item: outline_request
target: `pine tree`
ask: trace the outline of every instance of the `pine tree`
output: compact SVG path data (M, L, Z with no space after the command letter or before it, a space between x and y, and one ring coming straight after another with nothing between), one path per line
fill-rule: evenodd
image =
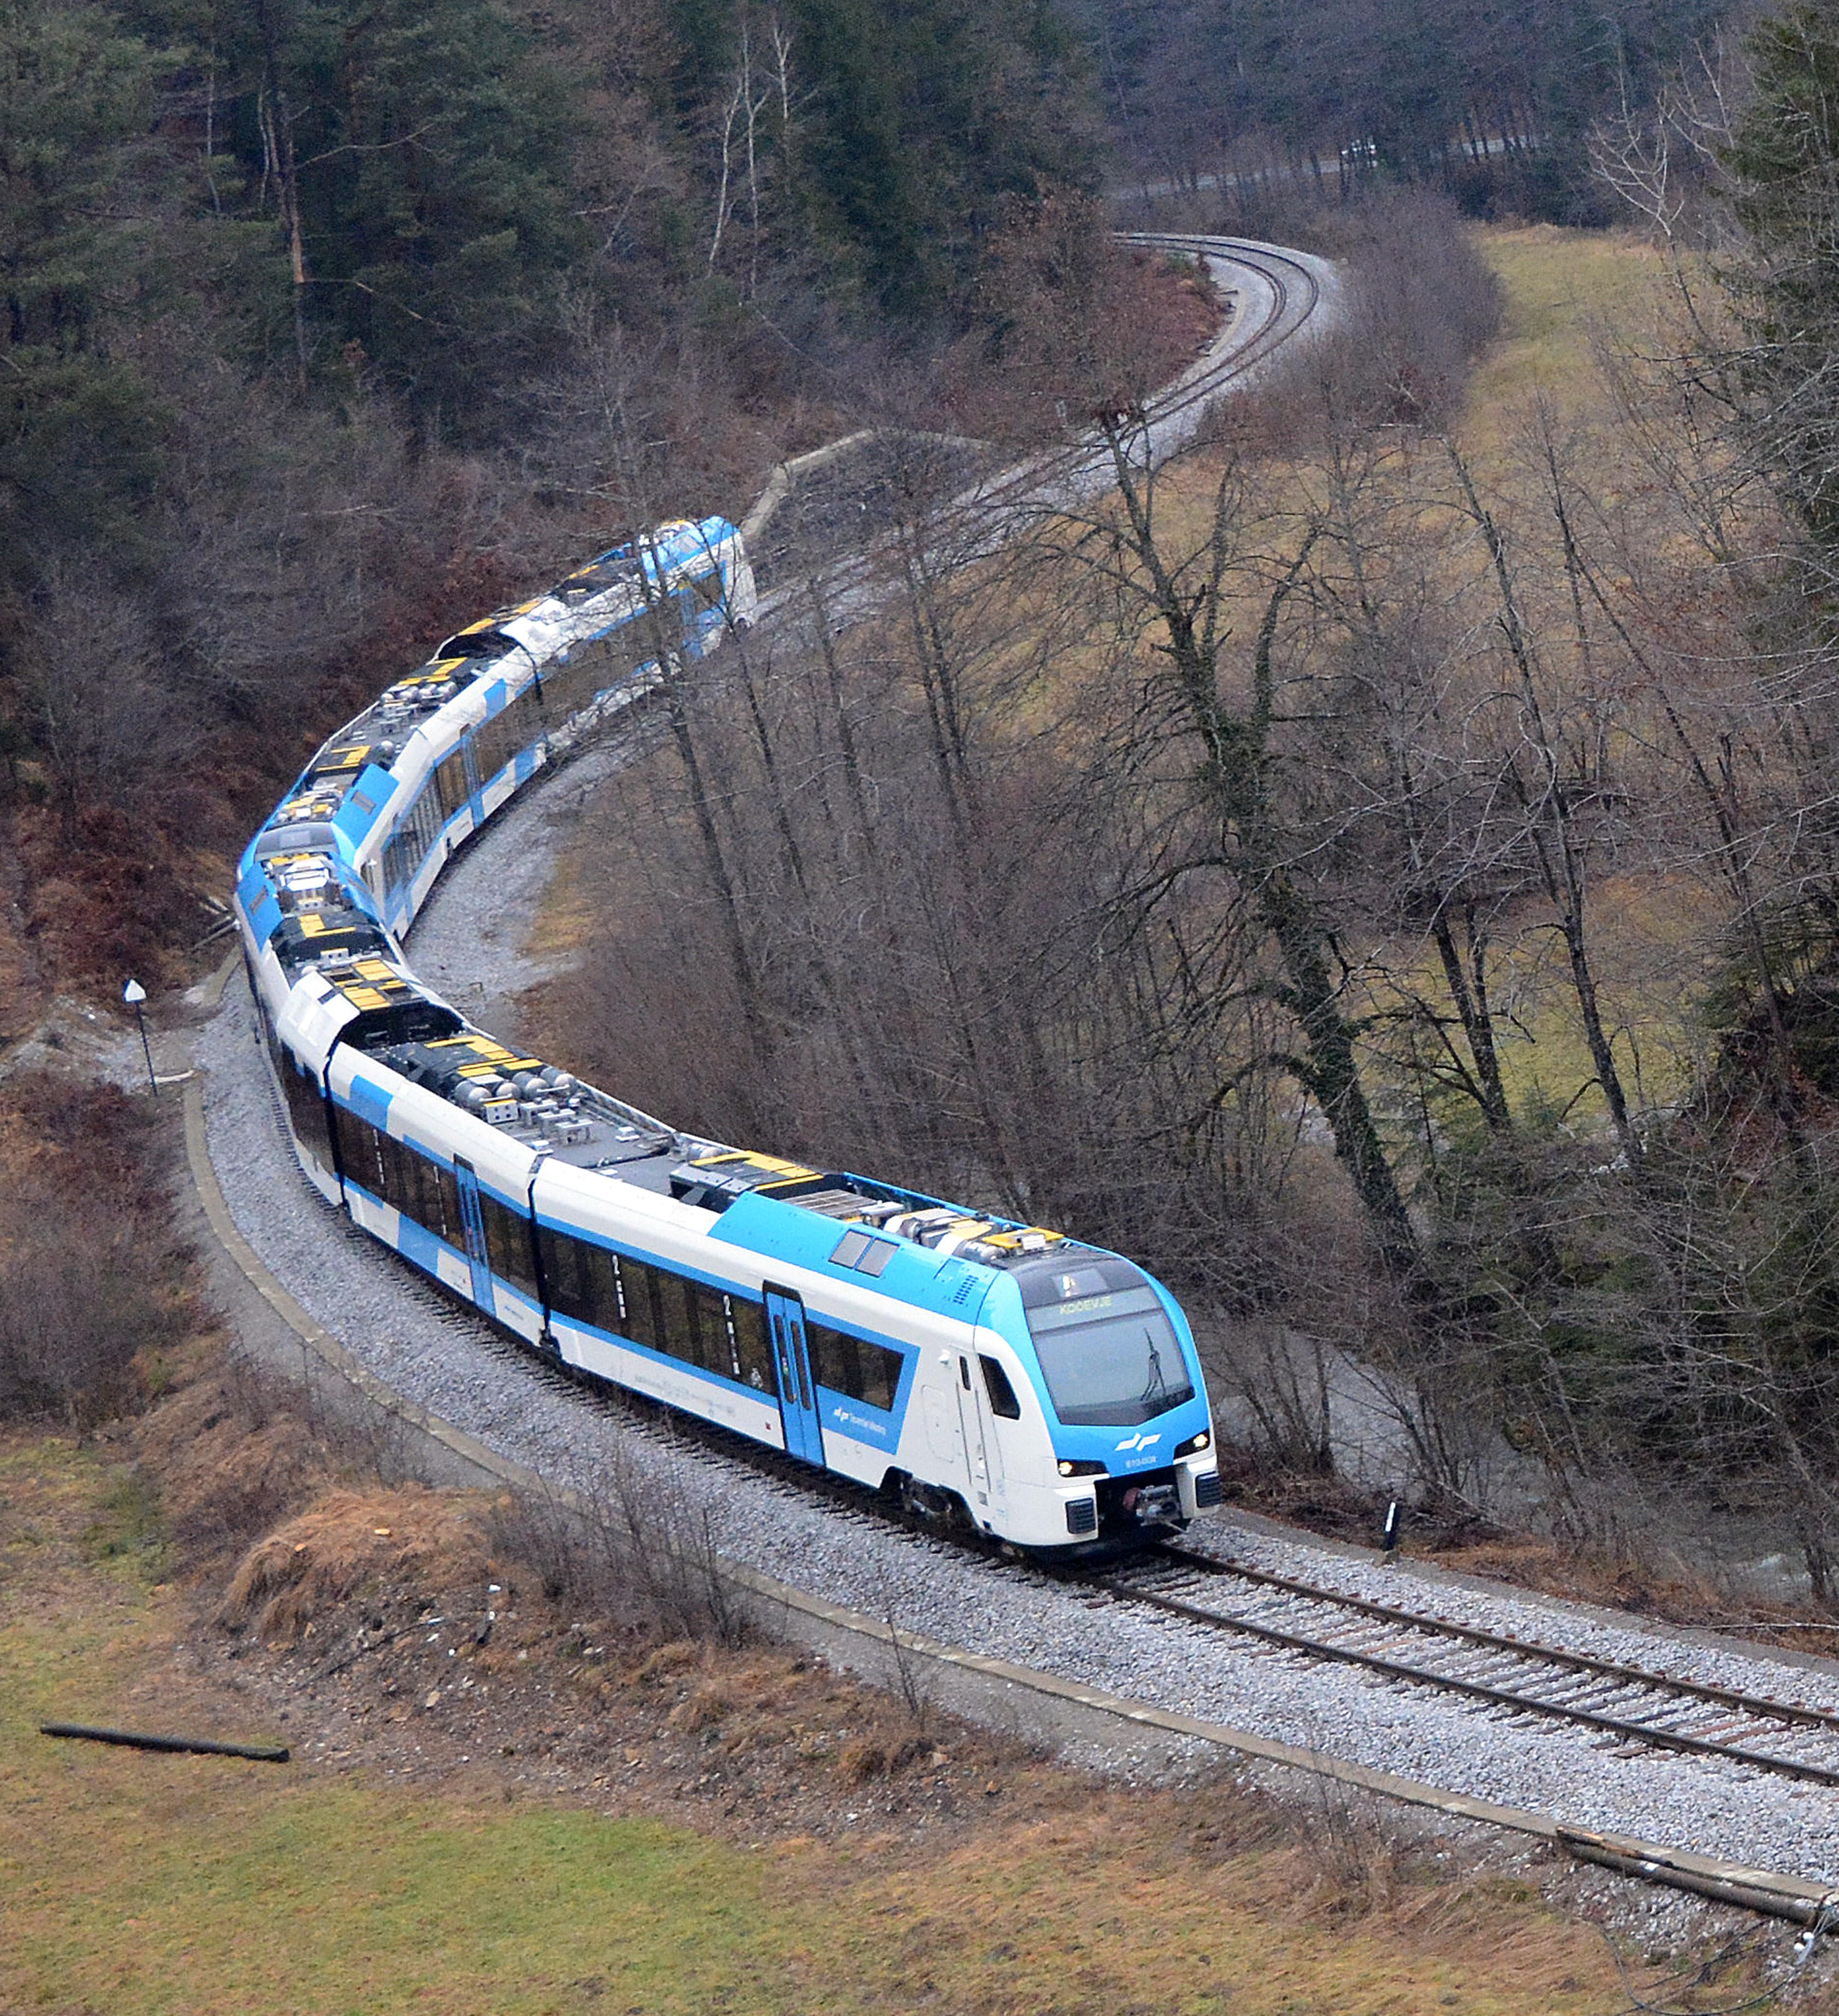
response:
M1044 0L783 0L774 16L788 38L795 92L793 115L777 135L784 239L815 254L833 295L864 300L910 326L940 319L963 295L1008 203L1040 201L1054 190L1096 186L1098 132L1087 65ZM680 49L679 109L710 124L731 81L742 0L674 0L673 21Z
M279 43L275 83L287 93L309 300L316 316L361 350L426 417L439 409L449 424L464 425L464 410L519 349L540 341L554 281L582 247L568 201L572 110L562 82L540 63L529 37L487 0L305 0Z
M1749 344L1739 366L1761 455L1776 472L1788 502L1821 547L1839 548L1839 17L1826 5L1801 4L1760 26L1751 38L1756 92L1727 152L1725 162L1736 180L1736 211L1749 237L1749 257L1726 275L1738 302Z
M48 548L94 539L124 551L134 543L136 513L157 470L157 409L150 394L116 344L121 306L136 294L151 234L146 210L160 165L148 145L161 67L157 56L95 9L50 0L0 0L0 552L15 582Z

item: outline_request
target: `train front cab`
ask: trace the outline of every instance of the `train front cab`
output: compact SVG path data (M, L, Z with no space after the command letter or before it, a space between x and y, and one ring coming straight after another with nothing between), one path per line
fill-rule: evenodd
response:
M1011 1473L1007 1494L1008 1526L1019 1544L1044 1549L1125 1546L1182 1526L1221 1500L1211 1419L1191 1332L1174 1299L1134 1264L1109 1254L1066 1250L1008 1273L993 1286L980 1316L993 1347L985 1349L982 1398L997 1452L1009 1438L1026 1445L1026 1467Z

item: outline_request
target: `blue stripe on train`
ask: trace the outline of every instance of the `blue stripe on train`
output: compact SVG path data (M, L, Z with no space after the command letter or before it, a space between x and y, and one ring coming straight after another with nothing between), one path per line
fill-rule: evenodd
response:
M383 1132L388 1132L388 1116L393 1095L359 1077L354 1080L348 1092L335 1095L336 1103L341 1104Z

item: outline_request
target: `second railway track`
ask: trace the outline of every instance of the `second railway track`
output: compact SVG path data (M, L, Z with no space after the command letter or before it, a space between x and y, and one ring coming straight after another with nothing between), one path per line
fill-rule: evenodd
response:
M1356 1665L1390 1681L1458 1694L1502 1714L1563 1722L1631 1749L1681 1752L1826 1786L1839 1786L1839 1713L1674 1676L1455 1622L1167 1546L1089 1575L1089 1586L1116 1600L1145 1605L1205 1627L1250 1637L1303 1657Z

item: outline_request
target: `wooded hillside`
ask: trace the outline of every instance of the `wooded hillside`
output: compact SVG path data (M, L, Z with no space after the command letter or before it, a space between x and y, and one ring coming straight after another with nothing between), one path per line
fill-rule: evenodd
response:
M30 1026L33 995L186 951L243 831L323 732L447 628L627 533L635 515L741 509L775 459L853 427L871 401L925 414L999 358L1013 315L1011 248L1051 228L1087 265L1111 257L1094 209L1096 122L1072 46L1039 8L730 0L568 1L539 13L472 0L0 0L0 741L11 930L0 934L0 1028Z
M1588 142L1595 123L1643 104L1735 11L1725 0L1616 0L1586 7L1567 0L1326 0L1302 7L1271 0L1071 0L1102 68L1105 108L1123 154L1138 175L1180 179L1222 171L1336 196L1376 179L1436 182L1480 213L1528 214L1584 224L1610 221L1615 206L1590 173Z

